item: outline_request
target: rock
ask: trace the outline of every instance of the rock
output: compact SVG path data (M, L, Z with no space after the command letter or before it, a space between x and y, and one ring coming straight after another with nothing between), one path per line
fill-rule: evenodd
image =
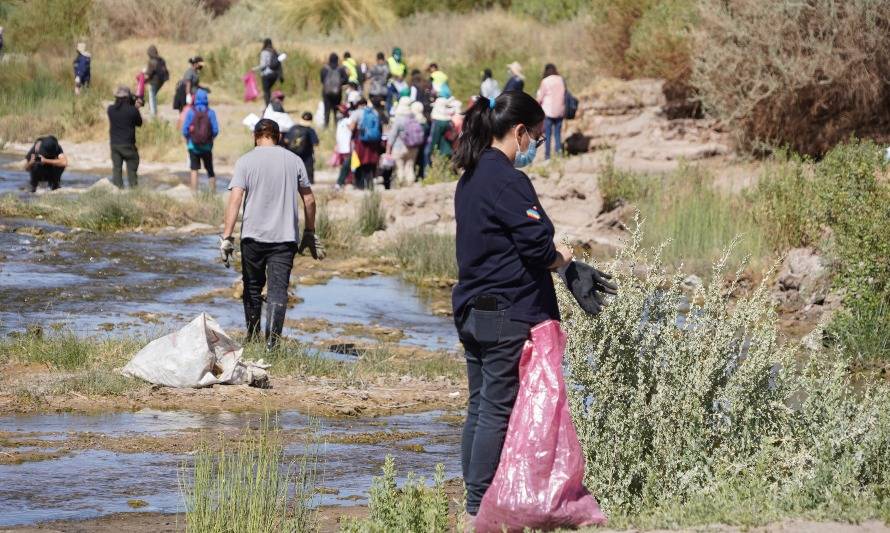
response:
M693 274L686 277L682 283L683 287L689 290L694 291L698 289L703 285L703 280L698 276Z
M785 258L777 279L775 293L781 302L792 308L798 308L808 305L821 305L825 302L830 286L830 271L820 255L810 248L796 248L789 251Z
M102 178L94 183L85 190L90 191L102 191L112 193L118 193L122 191L117 187L107 178Z
M178 185L160 192L165 195L180 201L187 201L193 198L194 194L189 186L182 184Z

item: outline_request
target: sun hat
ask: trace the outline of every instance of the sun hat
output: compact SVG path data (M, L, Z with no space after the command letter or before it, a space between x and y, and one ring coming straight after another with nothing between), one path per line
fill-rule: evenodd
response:
M525 79L522 73L522 67L520 63L515 61L507 65L508 70L514 75L521 79Z
M117 98L130 98L131 94L130 88L124 85L117 86L114 96Z

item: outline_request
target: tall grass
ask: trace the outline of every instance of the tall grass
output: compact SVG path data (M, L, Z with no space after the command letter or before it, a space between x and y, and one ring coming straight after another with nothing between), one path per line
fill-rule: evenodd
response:
M358 232L355 221L350 219L340 218L335 219L331 217L326 200L320 199L317 205L316 218L316 233L328 249L345 250L351 249L355 242Z
M204 39L211 33L212 14L202 0L154 0L150 2L142 2L138 0L93 0L89 19L90 29L93 35L106 39L117 39L137 37L150 38L161 38L189 42Z
M663 253L665 261L674 265L684 264L697 273L706 272L710 264L721 255L723 250L738 237L739 241L733 250L733 261L739 261L747 256L752 258L755 266L763 266L762 260L769 255L769 249L760 227L753 222L743 198L724 194L713 188L713 178L705 169L682 165L678 170L660 180L654 180L644 196L635 203L649 229L646 233L644 243L653 246L669 241Z
M603 210L610 211L625 203L632 203L646 196L657 178L643 175L628 171L619 170L614 164L614 154L611 153L597 179L598 188L603 199Z
M373 190L363 195L357 216L357 223L359 231L362 235L369 236L375 232L386 229L386 212L382 205L382 200L379 193Z
M423 478L417 478L410 472L407 480L401 488L397 487L395 462L392 456L387 456L382 469L382 475L373 479L369 494L369 515L368 519L347 521L341 526L341 531L348 533L400 532L411 533L445 533L450 531L448 512L449 504L445 489L444 465L437 464L433 480L433 487L428 489Z
M136 138L141 157L152 160L162 159L168 156L178 148L181 148L181 153L185 153L185 143L180 133L176 128L174 124L165 120L151 120L143 123L142 127L136 129Z
M139 228L155 228L199 222L217 224L222 220L224 205L218 196L197 196L187 201L179 201L161 193L139 189L124 192L99 190L88 191L78 195L49 195L31 200L24 200L13 195L0 196L0 216L34 218L40 215L49 222L101 232L109 232Z
M569 402L587 463L586 482L617 524L680 526L723 523L758 524L796 515L854 520L887 515L890 508L890 412L885 407L890 399L888 384L867 382L854 385L849 370L850 358L832 349L809 349L779 340L776 314L766 281L745 297L729 299L739 280L726 287L726 254L714 266L711 278L687 304L682 287L684 272L668 274L657 251L641 247L642 237L638 232L606 269L614 275L620 291L600 315L590 317L579 310L563 287L558 288L561 303L566 309ZM632 273L634 264L649 265L645 279Z
M141 342L137 339L115 340L77 337L73 332L66 331L59 334L49 335L36 332L7 338L0 341L0 363L16 362L45 364L57 369L66 370L77 370L89 368L109 368L124 363L138 348Z
M387 251L397 258L404 277L413 282L428 282L432 280L456 280L457 274L455 243L454 235L421 230L409 230L399 234Z
M198 452L192 468L183 467L180 482L186 503L186 516L187 530L191 532L227 532L264 533L273 531L294 532L310 531L317 527L316 511L310 507L318 476L318 453L314 444L308 444L305 454L298 461L289 461L284 452L284 447L280 431L273 427L267 414L261 427L236 444L224 441L215 447L204 444Z
M306 0L299 2L279 0L279 10L285 22L296 27L308 26L312 29L328 34L335 29L340 29L349 34L354 35L359 27L371 28L375 30L380 30L392 23L395 19L394 14L388 3L381 0Z

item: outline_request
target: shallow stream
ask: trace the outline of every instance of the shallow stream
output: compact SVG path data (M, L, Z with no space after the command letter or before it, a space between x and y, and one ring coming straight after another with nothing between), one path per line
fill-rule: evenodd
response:
M55 459L0 466L0 526L34 523L51 519L81 519L128 511L174 513L184 511L180 487L181 476L188 475L192 455L150 452L122 453L99 449L90 449L71 453ZM348 433L423 432L422 436L402 440L355 444L320 444L318 465L318 486L326 489L316 497L315 505L355 505L364 501L372 477L380 474L380 467L388 454L397 456L397 467L403 480L409 469L429 479L437 463L444 463L447 478L460 476L459 429L443 421L439 412L404 415L365 420L311 419L297 412L281 412L276 423L282 430L310 432L316 426L321 438ZM262 415L224 413L214 414L144 410L139 412L98 415L50 414L27 416L0 417L0 432L16 432L32 438L61 441L85 433L122 437L151 435L175 439L181 434L200 430L227 431L260 426ZM304 454L305 445L297 442L286 447L286 456L294 458ZM127 500L140 500L148 504L137 509L131 508Z

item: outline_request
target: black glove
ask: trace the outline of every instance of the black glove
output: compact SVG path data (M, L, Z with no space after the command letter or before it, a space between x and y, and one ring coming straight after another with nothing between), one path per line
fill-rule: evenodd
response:
M220 237L220 243L219 247L221 259L226 268L229 268L231 264L231 258L234 251L234 238L230 236L231 237L225 238Z
M298 247L298 251L302 256L304 249L309 248L311 254L314 259L319 260L324 259L325 255L324 247L321 242L315 234L314 231L306 230L303 233L302 239Z
M617 295L617 287L614 283L610 283L611 276L598 270L591 266L574 260L567 268L565 272L565 282L570 291L582 309L589 314L596 315L602 310L604 303L602 294Z

